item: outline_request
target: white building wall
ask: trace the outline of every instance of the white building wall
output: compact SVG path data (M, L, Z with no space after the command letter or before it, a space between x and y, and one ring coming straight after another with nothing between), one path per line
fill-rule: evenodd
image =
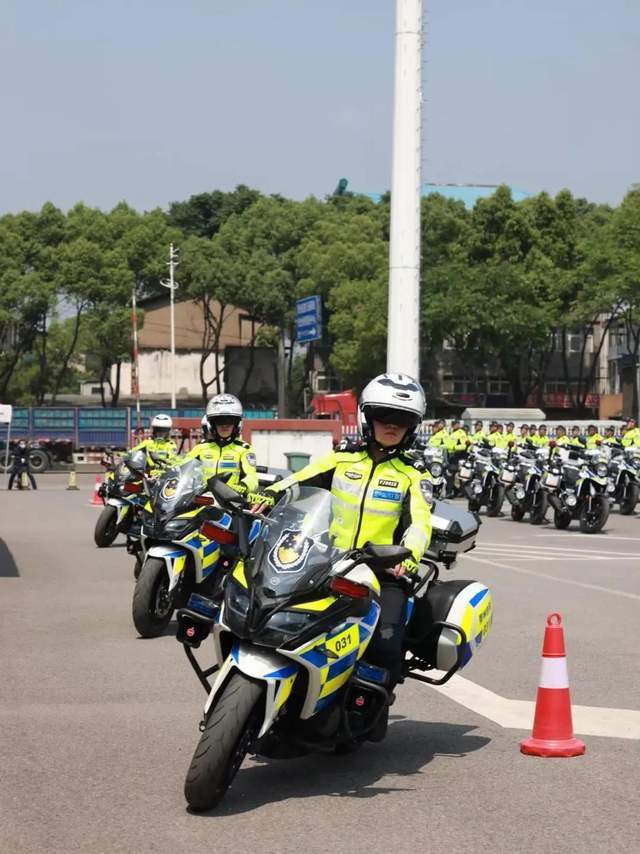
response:
M330 430L317 432L290 430L283 431L259 430L252 431L251 444L255 452L258 463L262 465L284 468L288 466L286 452L306 453L310 455L310 462L314 462L330 452L333 447L333 435Z
M160 394L171 395L171 354L169 350L141 351L139 357L139 382L141 395ZM176 396L198 396L202 393L199 376L200 354L196 352L176 353ZM131 389L131 363L123 363L121 367L121 390L127 395ZM213 357L207 363L208 372L204 375L208 379L213 373ZM224 365L224 359L221 354L219 361L221 371ZM115 383L115 367L112 367L111 378ZM221 377L221 389L225 388Z

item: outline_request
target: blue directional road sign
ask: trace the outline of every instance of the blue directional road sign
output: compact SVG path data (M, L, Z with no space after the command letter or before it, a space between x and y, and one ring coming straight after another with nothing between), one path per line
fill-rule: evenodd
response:
M296 342L303 343L321 339L322 335L322 314L321 297L318 295L304 298L296 301Z

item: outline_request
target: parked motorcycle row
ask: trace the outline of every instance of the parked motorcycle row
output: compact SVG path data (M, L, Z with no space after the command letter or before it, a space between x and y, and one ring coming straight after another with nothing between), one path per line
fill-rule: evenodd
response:
M330 535L331 493L319 488L293 487L267 516L252 511L250 503L218 477L209 477L200 459L168 462L163 468L140 451L120 459L107 459L108 473L102 491L105 506L95 530L96 545L106 548L119 533L127 535L127 550L135 559L132 617L138 634L148 639L167 633L173 614L177 619L176 636L208 697L199 724L200 738L187 773L184 792L192 810L209 810L221 801L248 751L280 760L316 752L343 754L357 750L367 741L376 741L376 726L393 698L386 686L389 672L366 662L366 651L380 615L378 575L410 556L403 546L370 544L343 552L336 548ZM468 663L491 629L493 611L490 590L478 581L440 579L441 570L454 567L457 555L474 548L479 525L478 516L441 499L434 504L432 541L410 589L404 677L441 685ZM205 665L195 653L207 639L213 662ZM262 488L278 476L259 467Z
M425 447L421 452L434 480L434 493L440 497L467 497L469 511L477 512L486 507L487 516L495 517L501 513L506 499L510 507L511 519L520 522L525 520L535 525L543 524L550 510L555 528L566 529L575 520L583 533L596 533L602 530L612 509L617 505L621 515L632 515L640 497L640 448L602 445L594 449L552 444L541 448L517 446L506 449L479 444L472 446L468 452L449 455L444 448Z

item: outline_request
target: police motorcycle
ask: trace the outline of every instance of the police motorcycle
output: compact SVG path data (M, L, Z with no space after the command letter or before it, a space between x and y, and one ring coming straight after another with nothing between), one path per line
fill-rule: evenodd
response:
M448 488L446 473L447 455L445 448L430 446L422 439L415 439L413 447L406 453L412 458L422 463L432 476L433 494L435 498L447 498Z
M145 638L157 637L167 628L175 609L185 604L192 592L199 592L213 596L217 594L220 581L218 566L221 556L220 543L202 532L201 527L205 518L213 518L222 528L230 526L231 518L216 508L213 497L206 494L208 488L205 468L200 460L194 459L168 469L154 480L142 472L147 500L142 510L141 546L142 550L141 565L133 595L132 610L133 622L140 635Z
M128 454L121 460L117 460L113 452L107 452L101 463L107 470L106 478L98 492L105 506L97 520L94 531L94 542L100 548L110 547L119 533L125 533L133 539L139 539L140 519L140 512L143 502L143 482L141 476L137 473L140 468L144 469L147 462L145 451L141 449Z
M501 471L507 459L508 454L506 449L499 448L482 445L477 445L472 448L466 460L462 461L457 475L464 486L464 492L467 496L469 512L478 512L482 506L486 504L488 516L495 517L499 515L504 499L505 487L500 478Z
M632 515L640 496L640 448L629 447L627 448L614 446L609 446L611 454L608 465L608 483L607 490L611 505L618 503L621 515Z
M579 520L580 531L584 533L597 533L602 530L609 516L610 501L607 495L608 479L608 468L606 463L601 460L601 451L570 448L557 448L546 465L541 484L548 495L548 500L554 511L554 524L557 529L567 529L573 520Z
M511 517L513 521L521 521L528 512L530 524L539 525L544 521L548 506L548 498L547 493L542 487L542 479L544 472L544 467L549 455L549 448L530 449L524 448L509 457L502 468L500 476L501 483L505 486L505 496L511 505Z
M237 560L225 577L223 598L217 602L208 597L192 596L186 607L178 612L178 639L207 694L198 742L186 778L184 790L188 804L194 811L210 810L220 802L249 751L270 758L293 758L313 752L347 753L357 749L372 735L391 700L388 671L366 662L366 652L380 615L378 575L410 555L403 546L371 544L345 551L335 548L330 535L331 493L321 489L294 485L267 517L260 517L258 533L250 546L257 519L224 483L209 484L220 506L235 519L231 529L236 538ZM473 548L479 524L472 515L437 502L433 518L436 535L416 580L406 581L412 588L408 612L407 650L403 677L441 685L468 662L489 633L492 620L492 600L488 587L473 581L439 582L435 559L451 565L458 553ZM212 634L215 663L204 669L193 652ZM220 535L207 521L202 527L209 538Z

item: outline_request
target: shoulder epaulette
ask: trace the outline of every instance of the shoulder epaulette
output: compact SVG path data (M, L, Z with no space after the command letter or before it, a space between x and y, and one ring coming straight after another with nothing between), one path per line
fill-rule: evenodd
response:
M415 452L404 452L399 455L402 462L420 472L426 471L426 465L422 456Z
M246 449L251 448L250 444L240 439L235 439L235 444L236 444Z
M361 451L366 448L366 444L361 438L345 437L338 444L335 448L335 452L350 452Z

